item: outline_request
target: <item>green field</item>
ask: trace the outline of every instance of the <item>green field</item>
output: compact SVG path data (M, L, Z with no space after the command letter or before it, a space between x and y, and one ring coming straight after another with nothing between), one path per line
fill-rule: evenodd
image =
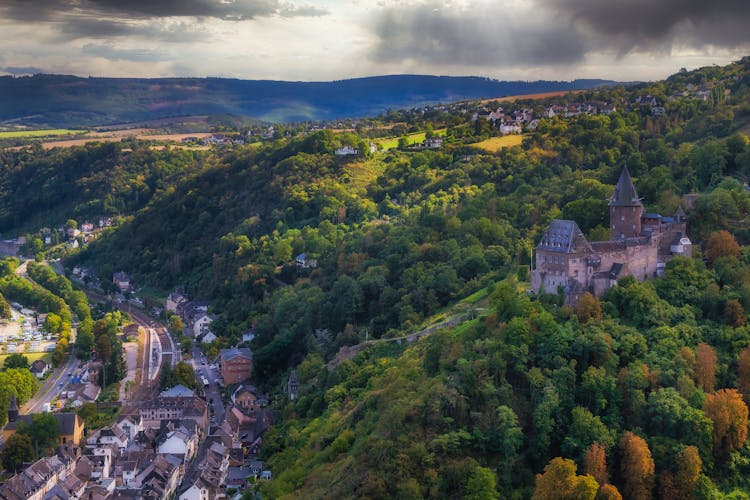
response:
M85 130L61 129L45 129L43 130L27 130L5 131L0 131L0 139L34 138L60 136L79 135L88 132Z
M397 148L400 137L387 137L389 138L374 139L373 142L381 146L385 150L393 149ZM423 142L426 137L425 132L417 132L405 136L409 145ZM436 136L445 136L447 129L442 129L434 131Z
M521 135L507 135L505 136L493 137L477 143L471 144L471 146L479 148L492 153L496 152L506 147L521 145L523 138Z
M20 353L26 356L30 364L39 359L45 360L48 364L52 364L52 352L35 352L33 353ZM4 354L0 356L0 368L3 368L6 358L10 355Z

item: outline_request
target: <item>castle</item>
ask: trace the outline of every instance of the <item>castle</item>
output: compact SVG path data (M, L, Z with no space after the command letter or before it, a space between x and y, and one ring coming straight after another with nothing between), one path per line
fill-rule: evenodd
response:
M673 217L663 217L658 214L646 214L638 196L627 167L622 172L609 202L610 228L610 241L588 241L575 221L554 219L536 247L536 256L532 271L532 290L538 294L541 290L552 294L562 290L567 305L576 305L581 294L587 291L599 296L623 277L633 276L640 281L661 275L668 260L675 256L691 256L692 244L686 234L686 215L680 206Z

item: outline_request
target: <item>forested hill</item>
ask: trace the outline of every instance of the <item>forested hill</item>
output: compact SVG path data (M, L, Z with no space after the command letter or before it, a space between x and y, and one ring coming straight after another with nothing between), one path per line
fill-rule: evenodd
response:
M81 250L64 249L66 267L87 266L99 271L104 287L118 269L131 273L134 283L166 292L183 285L193 298L210 300L217 340L205 346L208 353L239 343L243 333L253 331L254 384L274 394L278 422L264 437L263 458L275 477L256 486L264 498L627 498L743 498L750 489L750 448L747 439L750 386L750 333L745 312L750 308L750 196L742 180L750 177L750 57L733 64L680 73L663 82L596 90L544 100L502 104L505 112L531 110L543 117L511 147L485 117L500 104L476 103L441 109L393 112L371 129L348 133L301 131L256 144L179 152L187 163L184 179L168 161L169 150L153 152L142 142L47 152L29 149L3 154L9 173L41 171L38 185L52 169L41 169L36 162L70 162L82 186L97 175L69 157L103 158L97 165L117 165L117 178L69 205L84 214L123 207L118 225ZM608 199L625 164L649 213L672 214L684 204L695 256L670 260L662 277L641 283L627 277L602 298L586 297L576 309L564 307L558 294L527 295L532 249L554 218L575 220L591 240L608 239ZM396 125L443 137L442 148L410 147L406 136L391 139L394 149L370 151L367 133ZM14 184L8 180L0 195L9 222L36 207L10 203ZM301 384L294 402L280 392L293 367ZM430 332L412 343L390 340ZM36 235L29 235L43 256L48 251ZM345 146L359 154L340 156L334 152ZM545 112L551 107L562 111L550 119Z
M127 79L99 78L83 78L59 75L37 75L22 78L0 77L0 122L58 127L76 127L150 120L166 117L197 115L234 114L272 122L333 119L337 118L370 116L382 113L389 109L407 108L429 104L462 100L592 88L613 82L604 80L544 81L528 82L495 80L476 77L451 77L403 75L373 77L327 82L298 82L243 80L215 78Z

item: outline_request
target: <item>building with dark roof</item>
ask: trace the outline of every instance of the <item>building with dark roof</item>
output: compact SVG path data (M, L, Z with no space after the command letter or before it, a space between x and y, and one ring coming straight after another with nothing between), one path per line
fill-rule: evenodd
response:
M252 373L253 361L252 351L248 348L235 348L223 349L220 351L218 363L220 372L225 384L236 384L250 379Z
M581 293L588 292L598 296L626 276L633 276L640 281L660 275L667 261L676 256L691 256L692 245L686 234L686 214L680 207L673 217L663 217L658 214L646 214L627 167L621 173L609 203L610 229L610 240L589 242L575 221L554 219L542 237L535 250L532 273L532 288L533 292L564 293L566 305L576 305Z
M81 443L84 431L84 421L75 413L67 413L54 413L52 414L59 424L60 435L59 440L60 445L71 444L77 446ZM22 415L18 415L18 407L14 396L12 394L8 410L8 421L0 432L3 442L7 442L8 438L17 431L19 423L32 424L32 414Z

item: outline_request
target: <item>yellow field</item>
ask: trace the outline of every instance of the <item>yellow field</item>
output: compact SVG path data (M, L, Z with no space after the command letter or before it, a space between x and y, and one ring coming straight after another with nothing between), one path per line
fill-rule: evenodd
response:
M58 129L47 129L45 130L28 130L6 131L0 131L0 139L29 138L58 136L83 134L87 132L86 130Z
M523 135L507 135L505 136L493 137L477 143L471 144L471 146L479 148L492 153L496 152L506 147L516 146L521 144L523 139Z

